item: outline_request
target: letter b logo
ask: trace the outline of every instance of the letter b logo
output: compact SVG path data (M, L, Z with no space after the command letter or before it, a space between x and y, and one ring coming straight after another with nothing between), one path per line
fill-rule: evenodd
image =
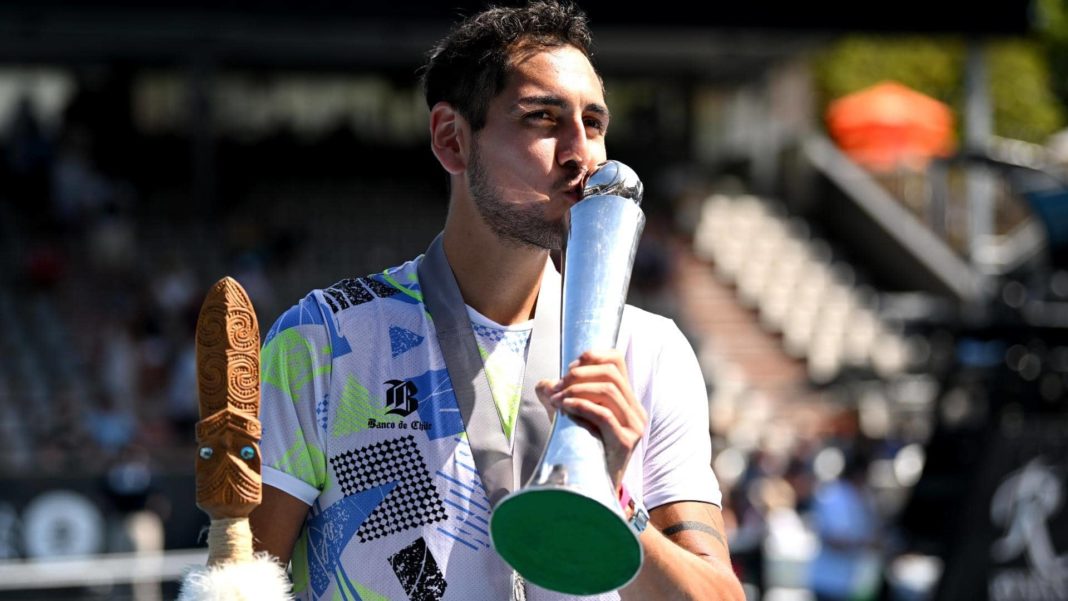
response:
M384 383L390 386L386 391L386 406L388 414L398 415L402 417L408 416L418 408L418 400L415 395L418 391L414 383L410 381L396 380L389 380Z

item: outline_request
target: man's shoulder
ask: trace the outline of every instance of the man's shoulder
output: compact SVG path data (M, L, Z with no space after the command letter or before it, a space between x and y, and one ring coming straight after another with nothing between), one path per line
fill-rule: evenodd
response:
M341 319L359 318L361 313L381 315L381 311L419 310L422 304L422 297L416 274L420 257L377 273L341 279L328 286L313 289L278 318L269 332L265 343L281 332L297 326L320 326L333 332Z
M674 319L631 305L625 304L620 324L621 333L626 333L631 336L641 336L662 334L665 328L677 329Z
M422 305L422 296L417 276L417 267L421 257L397 266L375 273L363 276L346 278L312 293L336 315L370 303L376 303L384 300L399 301L401 305L390 304L385 306L403 309L405 304L410 307Z
M672 361L685 357L686 353L692 353L692 344L676 322L671 318L630 305L625 305L617 338L617 348L624 352L635 369L639 369L643 366L654 371L665 355L670 357Z

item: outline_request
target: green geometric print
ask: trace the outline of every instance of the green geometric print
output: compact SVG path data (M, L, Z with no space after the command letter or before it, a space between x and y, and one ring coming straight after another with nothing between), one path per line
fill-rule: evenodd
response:
M314 367L313 356L314 351L312 346L300 333L296 328L291 328L278 333L262 351L261 362L263 369L261 379L264 384L269 384L287 393L292 402L302 388L316 376L329 374L331 370L330 353L329 347L323 349L319 367Z
M510 373L504 365L500 365L490 357L487 351L478 343L479 352L483 360L484 369L491 391L502 427L507 439L511 440L521 403L522 381L522 372L519 373L519 380L514 379L514 371Z
M337 437L368 430L368 422L371 418L380 423L395 422L401 421L401 416L388 414L383 399L373 396L368 389L350 375L347 380L340 399L334 421L332 436Z
M327 483L326 478L326 463L325 456L322 450L306 444L302 429L298 428L295 433L294 438L297 442L283 454L281 458L270 466L289 474L320 490L324 490Z

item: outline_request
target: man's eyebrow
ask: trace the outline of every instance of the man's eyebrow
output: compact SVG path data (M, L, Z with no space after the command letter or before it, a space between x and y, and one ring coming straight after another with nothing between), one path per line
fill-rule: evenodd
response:
M591 103L586 106L586 111L588 111L599 115L606 120L610 119L610 113L607 107L603 105L596 103Z
M536 95L523 97L517 100L514 106L517 111L525 105L548 106L552 106L560 108L566 108L567 104L563 99L557 96L549 95Z
M521 110L525 105L546 106L551 106L559 108L566 108L569 104L558 96L550 95L535 95L523 97L517 100L514 106L515 111ZM606 119L610 118L610 113L607 107L598 103L591 103L585 106L585 110L599 115Z

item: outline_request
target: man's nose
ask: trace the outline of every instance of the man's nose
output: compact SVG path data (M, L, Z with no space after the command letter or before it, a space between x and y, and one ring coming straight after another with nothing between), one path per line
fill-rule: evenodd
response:
M585 125L579 118L561 129L558 141L557 156L559 165L565 165L572 163L586 171L590 171L596 166L597 162L592 142L588 136Z

